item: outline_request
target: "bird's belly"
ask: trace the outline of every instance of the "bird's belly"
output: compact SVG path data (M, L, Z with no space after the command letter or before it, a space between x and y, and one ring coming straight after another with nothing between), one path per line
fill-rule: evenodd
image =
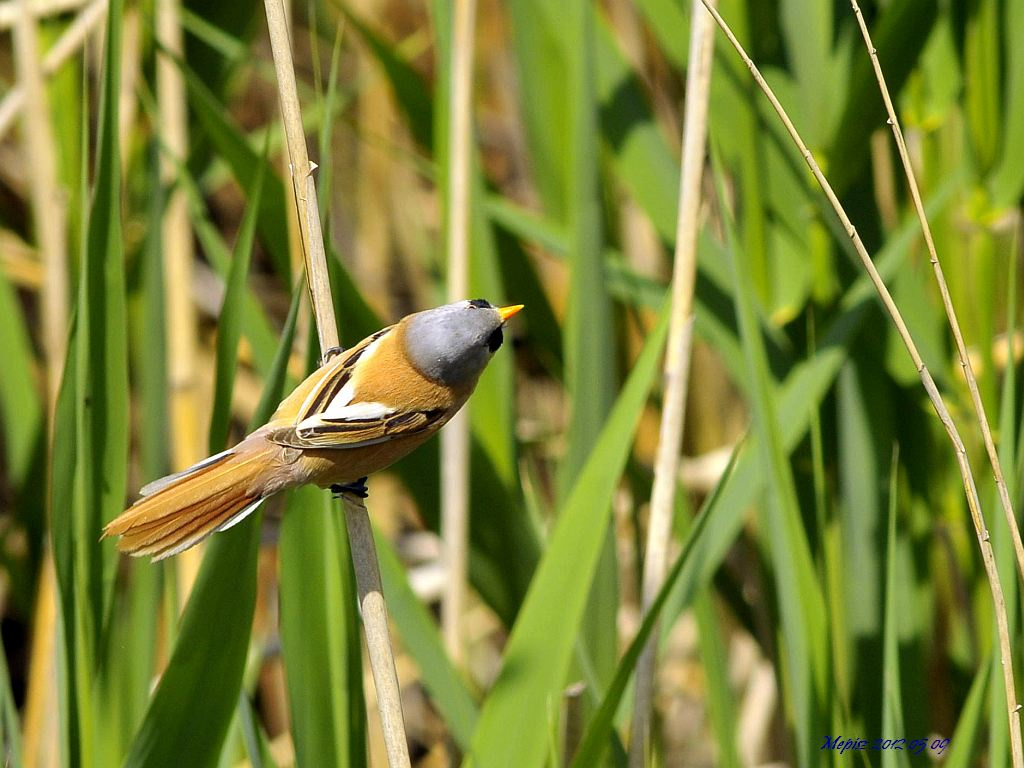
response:
M429 439L437 429L427 432L373 445L351 448L315 450L306 449L302 451L301 462L304 466L305 482L312 483L325 488L335 484L348 484L370 475L387 467L402 458Z

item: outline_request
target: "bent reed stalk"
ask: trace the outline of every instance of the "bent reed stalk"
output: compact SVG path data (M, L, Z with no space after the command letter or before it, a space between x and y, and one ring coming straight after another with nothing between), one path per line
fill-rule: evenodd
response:
M1022 745L1020 723L1020 707L1017 702L1006 606L988 530L983 519L979 497L964 443L930 373L926 367L901 313L877 270L856 229L826 178L777 97L728 25L709 0L701 0L748 68L756 82L766 96L824 192L853 244L859 258L909 353L931 403L953 445L971 517L975 530L992 596L997 624L1001 665L1003 672L1012 755L1014 768L1024 768L1024 749Z

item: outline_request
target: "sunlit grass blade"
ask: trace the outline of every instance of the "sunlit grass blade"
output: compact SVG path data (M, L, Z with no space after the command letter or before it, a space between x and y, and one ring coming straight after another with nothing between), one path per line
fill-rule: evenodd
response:
M112 542L101 544L98 539L104 523L123 510L128 450L126 320L123 242L121 223L121 179L118 96L121 50L121 4L115 0L109 7L101 84L100 113L94 180L82 254L75 314L64 375L57 401L51 493L53 544L62 616L63 656L62 727L69 762L116 760L115 736L109 726L109 691L104 689L101 649L110 603L116 557Z
M92 634L91 647L95 653L108 609L116 559L112 542L101 545L98 536L103 524L121 512L124 506L128 447L128 378L123 235L121 221L121 157L118 131L119 121L118 95L121 60L121 6L112 2L109 12L95 180L79 283L77 354L77 421L80 449L76 466L83 494L78 522L77 560L79 585L83 587L91 616L85 619Z
M290 492L281 527L279 547L282 651L286 672L297 764L361 765L366 763L365 710L357 602L342 508L324 491L309 486Z
M596 445L562 509L554 531L506 647L501 674L487 697L476 729L468 759L471 765L528 767L540 765L545 757L552 714L556 711L580 628L586 598L595 572L610 513L611 500L631 448L633 433L656 373L667 329L668 311L663 310L659 324L649 335L643 350L609 416Z
M113 714L109 728L118 760L125 754L147 708L156 660L163 579L160 570L138 561L132 561L116 592L108 638L104 650L104 664L108 672L107 685L113 693ZM141 477L160 477L169 473L168 414L164 287L162 263L162 229L155 226L149 228L139 256L138 268L129 284L129 319L131 363L136 379L139 422L138 455ZM153 141L146 152L146 173L149 180L147 210L151 221L161 221L165 201L159 175L158 149Z
M714 491L691 526L680 552L667 574L664 582L625 653L619 661L614 677L597 711L588 724L578 750L572 761L572 768L587 768L601 763L615 716L644 646L657 625L661 615L687 565L693 557L699 557L699 543L706 534L708 522L716 513L722 491L732 480L738 454L734 452Z
M255 601L257 552L259 541L261 514L255 513L251 518L212 538L207 546L202 565L184 614L173 653L124 764L131 768L190 765L197 768L212 767L218 764L222 744L235 710L241 685Z

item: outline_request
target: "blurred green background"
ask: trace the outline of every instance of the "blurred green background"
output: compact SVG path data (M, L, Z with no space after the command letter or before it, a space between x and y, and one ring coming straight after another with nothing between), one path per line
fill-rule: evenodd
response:
M261 515L170 563L126 562L98 532L147 482L232 443L261 421L318 356L297 262L276 87L262 3L187 3L179 9L183 46L159 26L163 1L0 4L0 588L0 728L5 765L384 765L340 506L311 488L267 504ZM1009 765L1007 723L990 596L950 445L840 226L740 60L717 32L699 246L695 336L670 585L661 604L653 764L670 766L839 765ZM628 650L641 622L638 593L660 411L665 304L671 273L690 6L681 0L480 0L476 31L470 285L491 302L526 304L471 402L470 598L463 662L444 650L437 627L439 448L434 441L369 485L414 765L624 765L632 713ZM381 0L293 3L294 57L344 343L444 299L452 4ZM1024 0L893 0L862 4L901 120L1015 505L1021 501L1019 263L1024 164ZM1020 599L1007 532L870 64L849 6L815 0L721 0L720 9L771 83L840 196L892 291L969 447L1007 598L1017 670L1021 667ZM906 751L821 749L832 738L907 739ZM71 40L62 62L50 49Z

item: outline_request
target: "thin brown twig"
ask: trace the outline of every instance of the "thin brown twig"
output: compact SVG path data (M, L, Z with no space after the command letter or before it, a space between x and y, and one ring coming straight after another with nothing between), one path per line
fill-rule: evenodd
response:
M282 119L285 131L308 285L322 354L340 344L331 294L325 251L317 207L317 198L302 125L289 36L283 0L264 0L278 84ZM359 603L390 768L408 768L410 763L400 696L400 691L389 634L387 615L370 521L365 505L355 496L346 492L342 496L359 598Z
M689 58L687 72L680 180L672 291L672 313L664 369L665 391L647 533L642 586L642 607L645 614L660 590L666 573L676 490L678 486L679 456L682 444L691 357L698 221L705 153L714 28L708 15L702 11L698 0L694 0L691 21ZM647 764L657 651L657 634L655 630L637 662L633 726L629 754L630 768L640 768Z
M919 219L948 323L952 331L960 364L964 372L973 405L994 477L1001 505L1011 534L1017 563L1018 575L1024 581L1024 545L1011 502L998 455L971 361L960 327L936 249L904 138L872 40L861 10L856 0L850 1L867 47L887 112L888 118L904 169L912 199Z
M469 238L471 134L471 94L476 0L457 0L453 7L454 31L452 38L452 79L449 107L450 126L447 212L448 258L447 291L449 302L467 297L469 278ZM460 665L464 656L461 623L466 601L466 576L468 568L469 468L470 439L468 411L463 410L447 426L441 437L441 530L444 561L448 576L441 606L442 629L446 648L454 663Z
M821 170L773 91L724 20L708 0L702 0L763 91L801 153L839 218L882 302L910 355L928 396L953 445L972 521L976 533L994 604L1008 712L1014 768L1024 768L1024 753L1021 748L1020 715L1013 674L1011 646L1005 601L988 530L983 519L980 502L966 449L955 424L922 358L897 306L874 265L856 229Z

